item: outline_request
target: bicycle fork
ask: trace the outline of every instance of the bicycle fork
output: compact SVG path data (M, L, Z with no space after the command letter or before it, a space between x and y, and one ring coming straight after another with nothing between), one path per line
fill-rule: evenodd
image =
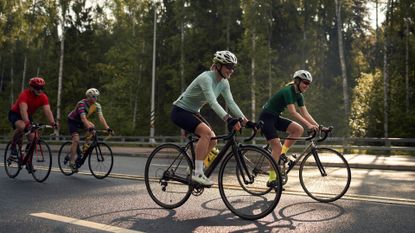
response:
M233 145L232 147L234 155L236 159L237 163L237 168L239 171L243 179L245 185L252 184L254 181L254 177L250 172L243 158L244 155L242 153L240 149L237 145ZM248 180L247 178L248 176Z
M317 151L316 148L312 148L312 153L315 160L317 166L320 172L323 177L327 176L327 174L324 168L323 164L322 164Z

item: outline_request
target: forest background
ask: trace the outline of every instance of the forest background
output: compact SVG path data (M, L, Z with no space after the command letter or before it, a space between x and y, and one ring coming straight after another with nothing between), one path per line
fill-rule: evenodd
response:
M44 77L47 83L46 89L54 115L61 122L60 134L68 134L66 116L84 96L85 90L91 87L99 88L101 95L98 100L103 107L104 114L111 127L120 135L179 135L179 128L169 121L172 103L196 76L210 67L214 52L218 50L230 50L238 56L238 65L230 81L234 98L248 118L257 119L262 106L271 95L291 80L293 72L299 69L308 69L315 79L305 96L307 108L320 124L335 126L335 136L378 137L415 137L415 108L414 102L415 77L414 40L415 20L415 3L411 0L180 0L149 1L142 0L0 0L0 134L7 134L12 131L7 118L8 111L22 89L26 88L28 79L34 76ZM224 124L209 107L203 107L202 113L218 133L225 132ZM378 14L370 14L369 6L384 14L386 18L380 23ZM38 111L35 116L36 121L45 122L42 112ZM375 27L369 26L369 19L376 20Z

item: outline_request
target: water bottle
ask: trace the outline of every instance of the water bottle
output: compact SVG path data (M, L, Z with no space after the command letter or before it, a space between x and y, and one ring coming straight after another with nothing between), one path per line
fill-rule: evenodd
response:
M204 164L205 168L208 168L213 161L217 156L219 152L219 149L215 147L208 153L208 154L204 161Z
M82 152L84 155L90 146L90 143L86 141L83 145L82 150Z

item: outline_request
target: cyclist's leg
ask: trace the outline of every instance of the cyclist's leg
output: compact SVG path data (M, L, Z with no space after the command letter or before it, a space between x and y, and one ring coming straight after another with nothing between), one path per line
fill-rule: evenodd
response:
M281 131L287 132L289 134L288 137L291 138L296 138L301 137L304 131L304 128L299 124L298 123L282 117L279 117L278 121L277 122L277 129ZM282 149L281 154L286 154L289 149L296 141L297 140L285 139L284 142Z
M75 172L77 171L76 161L77 155L77 151L80 140L79 130L82 129L82 123L80 123L69 118L68 117L68 122L69 132L71 135L71 154L69 163L69 167L71 167L72 171Z
M171 118L173 122L181 128L189 132L194 133L200 137L195 147L195 152L196 156L195 161L195 170L192 176L193 180L204 185L210 185L213 183L204 175L203 168L203 162L209 151L209 147L211 142L211 138L212 138L214 134L210 127L204 121L201 117L194 113L185 110L179 107L174 106L171 113Z
M22 137L24 133L25 125L25 124L20 115L20 114L10 111L8 115L9 120L14 130L11 146L12 155L17 155L17 152L16 145L22 143Z
M271 113L264 111L260 114L259 120L263 122L264 122L264 124L262 128L262 132L267 141L271 147L271 151L272 157L276 160L274 161L279 161L280 156L281 152L281 143L278 137L277 132L276 124L279 117ZM274 170L270 170L269 173L269 182L276 180L276 174Z

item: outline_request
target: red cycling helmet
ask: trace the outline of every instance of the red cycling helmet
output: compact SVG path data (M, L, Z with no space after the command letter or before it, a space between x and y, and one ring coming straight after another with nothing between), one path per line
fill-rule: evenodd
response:
M39 77L34 77L29 80L29 85L34 88L37 89L43 89L45 85L45 82L43 78Z

